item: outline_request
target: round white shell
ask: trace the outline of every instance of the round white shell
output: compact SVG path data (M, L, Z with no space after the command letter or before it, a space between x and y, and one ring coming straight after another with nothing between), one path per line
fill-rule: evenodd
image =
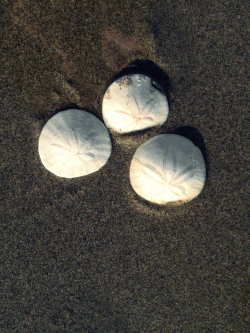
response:
M40 135L38 149L41 160L46 169L58 176L69 178L78 177L90 174L100 169L107 161L111 153L111 142L109 134L106 128L102 122L89 112L75 109L68 109L57 114L50 119L44 126Z
M103 117L106 126L114 131L121 133L127 133L144 129L163 124L167 119L169 111L168 102L166 96L153 86L151 78L141 74L132 74L120 78L112 83L107 90L104 96L102 107Z
M194 199L203 189L205 182L206 172L204 159L199 148L194 145L191 141L182 136L173 134L163 134L155 137L146 142L137 149L133 157L130 168L130 181L133 188L138 195L145 199L154 203L161 204L177 201L188 201Z

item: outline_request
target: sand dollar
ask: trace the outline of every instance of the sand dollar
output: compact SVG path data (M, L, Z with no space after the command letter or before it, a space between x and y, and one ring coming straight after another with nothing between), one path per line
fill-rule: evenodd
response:
M155 85L150 77L140 74L133 74L124 76L118 79L111 84L104 95L102 107L103 117L106 126L112 130L121 133L127 133L141 130L162 124L167 120L169 109L167 98Z
M69 178L78 177L90 174L100 169L108 160L111 153L111 142L109 134L106 128L102 122L90 113L82 110L72 109L68 109L53 116L44 126L40 135L38 147L40 157L44 167L57 176Z
M204 159L199 148L194 145L191 141L182 136L173 134L162 134L151 139L139 147L134 154L130 167L130 181L133 188L138 195L145 199L154 203L161 204L178 201L188 201L194 199L203 189L205 182L206 172Z

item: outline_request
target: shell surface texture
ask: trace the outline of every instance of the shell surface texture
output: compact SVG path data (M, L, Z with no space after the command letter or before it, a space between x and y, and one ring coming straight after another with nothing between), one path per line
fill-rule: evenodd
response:
M127 133L141 130L162 124L167 120L169 109L167 98L156 86L152 84L152 79L146 75L138 74L130 74L122 77L113 82L107 90L104 96L102 106L103 119L107 127L116 132L123 133Z
M206 173L205 162L202 154L199 148L194 145L191 141L182 136L173 134L161 134L149 140L137 149L132 159L130 167L130 180L132 187L139 196L151 202L159 204L165 204L169 202L175 202L180 201L184 202L192 200L199 195L203 188L205 183Z
M67 109L69 110L59 112L50 119L48 121L43 128L39 138L38 149L41 161L47 170L60 177L71 178L78 177L90 174L98 170L105 165L109 158L111 153L111 142L109 134L105 126L100 120L90 113L86 111L75 109Z

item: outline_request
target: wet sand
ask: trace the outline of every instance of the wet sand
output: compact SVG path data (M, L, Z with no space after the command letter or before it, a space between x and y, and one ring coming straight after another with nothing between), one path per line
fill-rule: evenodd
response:
M0 118L1 156L0 212L1 224L1 332L181 332L246 333L248 325L247 294L249 273L247 258L247 159L247 38L246 5L240 1L185 2L113 0L101 5L99 1L48 1L3 0L0 5L2 14L0 34L2 75L0 84L1 108ZM136 60L151 61L161 73L170 103L169 118L163 126L131 135L112 134L113 151L108 163L98 172L82 178L66 179L55 177L40 164L37 147L39 135L44 124L54 113L71 106L87 109L102 120L101 103L106 88L123 69ZM157 134L178 132L192 139L202 149L207 165L207 180L203 192L194 200L183 205L155 206L141 199L133 191L129 182L129 167L131 159L138 146Z

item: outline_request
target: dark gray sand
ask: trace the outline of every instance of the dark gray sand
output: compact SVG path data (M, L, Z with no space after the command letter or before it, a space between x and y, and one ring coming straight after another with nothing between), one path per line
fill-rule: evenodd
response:
M248 329L247 296L249 270L247 262L247 162L247 46L246 1L157 1L133 0L117 1L2 0L0 4L1 18L1 112L0 117L1 149L1 267L1 332L175 332L247 333ZM37 150L39 134L45 122L57 111L74 104L81 108L87 108L101 119L101 102L106 88L119 71L136 59L150 60L167 74L171 83L171 106L168 120L163 126L135 135L112 135L113 151L109 162L98 173L72 180L55 177L41 165ZM206 186L198 198L182 206L159 207L141 200L133 191L129 183L129 165L136 148L154 135L178 131L181 126L185 133L199 133L203 140L203 152L206 156L208 171Z

